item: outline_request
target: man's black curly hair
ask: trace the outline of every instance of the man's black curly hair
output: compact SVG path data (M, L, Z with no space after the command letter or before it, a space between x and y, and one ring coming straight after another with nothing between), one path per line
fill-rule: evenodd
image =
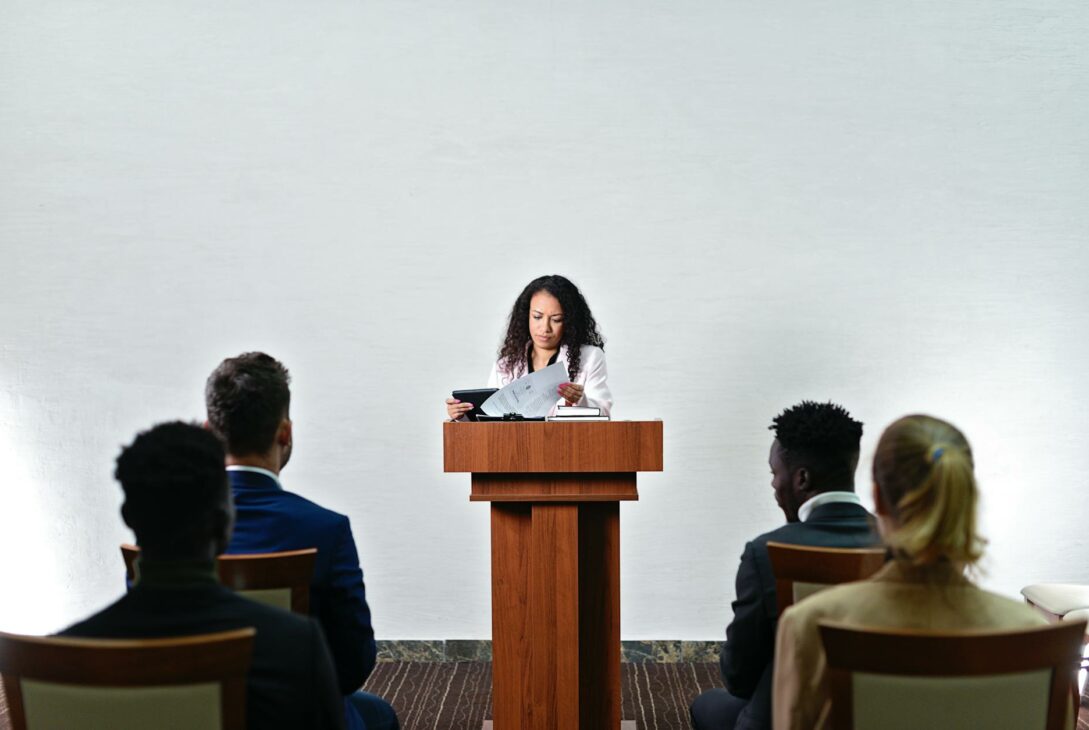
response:
M281 422L288 413L290 402L290 375L287 369L273 357L261 352L249 352L225 360L210 374L205 387L205 399L209 424L213 431L225 442L228 453L235 456L246 456L266 453L272 445Z
M847 410L838 404L804 401L776 415L770 427L784 451L785 462L792 468L805 467L810 471L815 484L824 489L852 485L860 448L863 424L851 417Z
M141 547L175 559L183 559L199 554L226 515L227 485L223 444L212 432L198 426L177 421L160 424L138 435L130 446L124 448L116 461L115 477L120 483L125 496L123 511L126 523L132 528Z

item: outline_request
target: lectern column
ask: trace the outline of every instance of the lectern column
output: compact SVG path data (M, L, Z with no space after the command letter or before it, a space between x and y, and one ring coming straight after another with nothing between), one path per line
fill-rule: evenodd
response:
M620 723L620 699L619 509L616 501L575 503L492 503L492 518L494 723L496 730L567 730L573 728L618 728Z
M493 730L620 730L619 501L638 499L636 472L662 470L662 422L523 423L445 424L444 457L446 472L472 472L471 500L491 502L493 650Z

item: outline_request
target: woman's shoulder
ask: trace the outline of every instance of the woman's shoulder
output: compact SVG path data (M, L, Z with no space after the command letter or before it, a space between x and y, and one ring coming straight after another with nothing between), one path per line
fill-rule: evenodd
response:
M998 629L1013 629L1043 625L1048 623L1041 613L1024 602L1019 600L971 585L968 591L973 597L977 607L978 614L985 625Z
M582 345L580 348L580 354L582 362L588 362L592 360L604 360L604 352L602 347L591 345Z
M938 630L957 628L975 628L1012 629L1046 624L1042 616L1024 603L980 588L967 581L947 585L905 582L889 579L887 568L872 579L831 587L805 599L784 612L784 619L798 631L815 630L816 623L822 620L841 621L866 625Z
M783 616L790 617L795 625L814 627L818 621L827 620L876 625L891 625L897 623L897 616L915 603L917 592L928 593L926 587L915 584L905 584L898 581L899 574L895 562L889 562L868 579L831 586L805 598L791 607Z
M789 607L783 617L789 617L793 623L803 625L815 623L820 620L827 619L835 620L848 618L854 608L866 602L867 596L873 593L877 584L865 580L828 587Z

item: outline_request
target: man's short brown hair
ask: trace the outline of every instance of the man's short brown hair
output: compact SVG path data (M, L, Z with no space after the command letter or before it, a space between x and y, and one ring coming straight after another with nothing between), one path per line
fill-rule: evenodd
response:
M261 352L249 352L223 361L208 378L205 390L208 423L213 431L224 441L228 453L234 456L243 456L266 453L272 445L281 422L289 414L290 396L290 375L287 369L273 357Z

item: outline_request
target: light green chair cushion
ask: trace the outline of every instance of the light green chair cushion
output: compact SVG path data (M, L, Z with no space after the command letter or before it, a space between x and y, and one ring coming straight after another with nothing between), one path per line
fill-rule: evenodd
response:
M238 591L237 593L251 600L288 611L291 611L291 592L289 588L278 588L276 589L248 590Z
M127 687L92 687L53 683L24 679L21 683L28 730L148 730L218 730L221 726L221 694L219 683L209 683L169 686Z
M1028 673L974 677L913 677L882 675L857 672L852 674L855 730L962 730L966 728L986 728L990 730L1041 730L1045 729L1051 673L1048 669Z

